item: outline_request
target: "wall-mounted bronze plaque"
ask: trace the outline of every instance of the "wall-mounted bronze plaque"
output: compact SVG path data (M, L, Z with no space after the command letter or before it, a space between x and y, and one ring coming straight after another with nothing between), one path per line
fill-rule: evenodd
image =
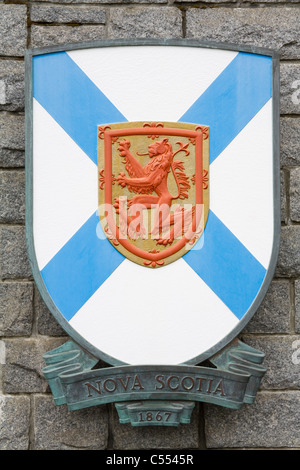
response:
M279 242L279 130L278 57L272 51L220 44L202 44L196 41L180 40L159 41L153 40L120 41L116 40L27 51L26 99L27 139L26 147L27 201L26 224L29 256L36 283L50 311L72 339L45 356L44 374L49 382L56 403L75 409L115 402L121 422L130 422L135 426L161 425L172 426L189 422L194 403L200 401L236 408L253 402L265 369L262 365L264 355L236 339L259 306L274 274ZM105 368L96 367L100 359L110 366Z

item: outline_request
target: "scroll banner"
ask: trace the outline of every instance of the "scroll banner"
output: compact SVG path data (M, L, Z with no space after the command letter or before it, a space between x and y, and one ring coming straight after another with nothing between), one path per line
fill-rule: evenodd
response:
M70 410L75 410L110 403L120 403L119 407L126 422L128 410L136 407L135 401L142 404L146 401L148 408L159 401L164 404L169 401L170 406L180 407L182 403L196 401L211 403L238 410L245 403L250 404L254 402L260 382L266 370L261 364L265 355L235 338L231 344L209 360L213 367L183 365L154 365L136 366L128 365L113 367L96 368L99 360L91 356L72 341L68 342L44 355L46 366L43 370L43 375L48 380L56 405L66 404Z

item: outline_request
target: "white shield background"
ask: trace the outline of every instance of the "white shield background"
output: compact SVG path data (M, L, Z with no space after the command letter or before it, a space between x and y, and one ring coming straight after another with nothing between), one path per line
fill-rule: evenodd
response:
M30 258L36 282L46 303L56 318L71 336L92 353L112 364L164 364L195 363L207 358L231 340L249 320L261 302L273 274L279 242L278 149L277 129L274 124L278 110L273 81L274 59L271 53L256 54L225 48L200 47L194 43L143 43L136 45L109 43L86 48L75 46L72 50L42 51L28 54L27 61L30 77L27 104L27 181L29 193L27 207L27 228ZM204 235L191 251L182 258L167 266L152 270L138 265L126 259L110 245L101 230L98 215L97 125L127 121L181 121L210 126L210 166L209 170L210 210Z

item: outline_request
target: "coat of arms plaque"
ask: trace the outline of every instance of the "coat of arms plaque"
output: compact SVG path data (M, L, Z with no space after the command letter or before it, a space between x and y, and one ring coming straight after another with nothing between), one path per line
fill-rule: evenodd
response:
M261 304L273 276L279 245L279 129L278 58L275 52L264 49L182 40L113 40L32 50L26 54L26 171L27 193L26 226L29 257L35 281L48 308L70 337L69 341L45 355L44 375L49 382L56 405L66 404L71 410L114 402L121 422L139 426L159 425L174 426L189 422L195 402L200 401L236 409L253 402L266 369L262 364L265 355L244 343L237 337ZM104 361L108 367L98 367L99 360Z

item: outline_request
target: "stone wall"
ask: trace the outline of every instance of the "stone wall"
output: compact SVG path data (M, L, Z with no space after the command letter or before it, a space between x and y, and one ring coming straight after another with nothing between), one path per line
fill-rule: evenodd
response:
M0 450L111 449L300 449L300 151L300 0L237 0L205 0L201 2L190 0L75 0L51 1L1 0L0 5L0 270L0 446ZM66 335L56 323L41 299L34 284L27 259L25 242L24 151L24 52L26 48L106 38L193 38L274 48L281 53L281 187L282 227L280 252L274 280L259 310L240 337L266 354L265 364L268 369L260 388L255 404L235 411L212 405L198 403L190 425L181 425L177 428L133 428L129 425L119 424L113 404L69 413L65 406L55 406L42 372L42 354L67 341Z

